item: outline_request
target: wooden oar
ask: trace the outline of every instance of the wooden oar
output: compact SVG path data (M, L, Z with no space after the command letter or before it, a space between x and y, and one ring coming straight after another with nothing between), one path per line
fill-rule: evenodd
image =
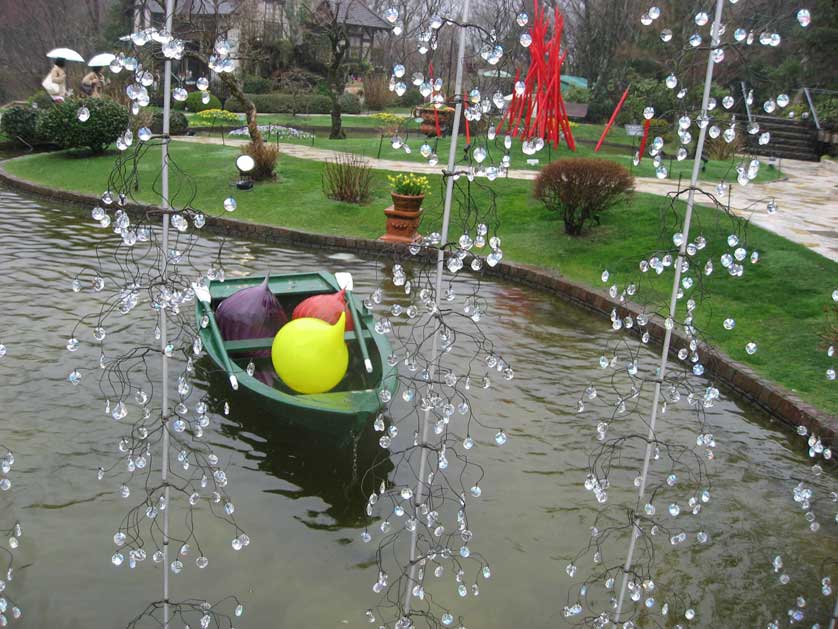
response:
M347 272L340 272L335 274L336 280L340 288L347 291L346 298L346 302L349 308L357 338L364 361L365 368L368 374L373 372L373 367L362 331L360 317L355 306L354 300L350 294L353 288L353 279L351 274Z
M211 296L209 291L206 287L193 283L192 288L203 310L204 314L208 317L212 336L219 348L219 352L223 364L228 375L230 384L233 390L238 390L239 386L238 380L234 374L234 368L224 347L224 342L213 313L211 309Z

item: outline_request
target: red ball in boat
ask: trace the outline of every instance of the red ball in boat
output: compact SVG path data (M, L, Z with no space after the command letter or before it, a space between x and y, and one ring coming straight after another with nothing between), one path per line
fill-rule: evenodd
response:
M292 314L292 319L307 318L318 318L332 325L337 322L342 312L346 314L346 325L345 329L348 333L354 329L352 317L345 296L345 290L341 290L337 293L317 295L308 298L297 305Z

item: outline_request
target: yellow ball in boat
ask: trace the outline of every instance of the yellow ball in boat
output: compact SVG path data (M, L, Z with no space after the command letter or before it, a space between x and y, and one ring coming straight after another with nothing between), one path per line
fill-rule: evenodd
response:
M290 321L281 328L274 339L271 352L273 365L278 375L287 386L299 393L310 394L327 392L334 388L343 378L347 371L349 357L344 335L346 317L344 312L335 324L331 325L320 319L312 318L302 318Z

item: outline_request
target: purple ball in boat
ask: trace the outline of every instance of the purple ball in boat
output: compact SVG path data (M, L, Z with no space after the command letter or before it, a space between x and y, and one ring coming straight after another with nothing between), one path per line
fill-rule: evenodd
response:
M240 290L226 299L217 307L215 315L222 337L228 341L274 337L278 331L288 320L286 313L274 294L270 291L267 276L262 284ZM258 354L270 355L270 349Z

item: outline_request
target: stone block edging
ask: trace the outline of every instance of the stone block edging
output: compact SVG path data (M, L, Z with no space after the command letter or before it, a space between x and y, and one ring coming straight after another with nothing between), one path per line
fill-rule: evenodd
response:
M705 371L747 401L791 426L804 426L827 443L834 443L838 434L838 417L826 413L806 403L780 385L769 382L759 376L749 367L712 348L703 345L698 349L705 357ZM312 248L349 250L379 257L391 254L409 255L406 245L360 238L320 234L270 225L243 222L223 217L207 216L206 229L215 233L273 244L287 243ZM487 274L551 293L570 303L607 318L615 307L621 316L630 315L635 318L642 310L632 303L621 304L606 293L539 268L521 264L502 262L494 268L483 266ZM0 181L10 187L45 198L88 208L100 201L96 196L47 187L15 176L7 172L0 162ZM662 319L652 316L645 328L654 342L661 343L665 332ZM682 332L673 329L671 352L673 356L689 342ZM129 202L125 209L136 214L144 214L150 210L160 210L157 206Z

